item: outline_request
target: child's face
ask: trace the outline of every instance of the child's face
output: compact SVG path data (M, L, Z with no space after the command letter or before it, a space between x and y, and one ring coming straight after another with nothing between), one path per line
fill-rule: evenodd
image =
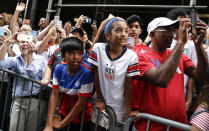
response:
M69 64L72 68L76 68L80 67L80 64L82 60L82 56L83 52L78 50L74 50L70 52L66 51L68 52L65 52L65 54L64 58L68 65Z
M117 22L113 23L112 27L113 25L113 27L110 34L107 34L106 37L110 42L110 44L121 44L119 45L125 46L127 42L129 30L126 22L122 21L115 21Z

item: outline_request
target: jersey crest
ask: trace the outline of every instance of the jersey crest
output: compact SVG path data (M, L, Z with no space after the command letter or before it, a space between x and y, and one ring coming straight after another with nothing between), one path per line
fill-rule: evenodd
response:
M115 76L116 68L117 67L111 64L110 66L110 64L106 64L105 67L105 78L108 80L114 80Z

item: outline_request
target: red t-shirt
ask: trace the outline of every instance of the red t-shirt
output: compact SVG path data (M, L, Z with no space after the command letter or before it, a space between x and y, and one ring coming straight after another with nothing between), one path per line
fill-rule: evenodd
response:
M180 60L180 62L176 72L166 88L158 87L148 82L143 79L141 79L142 83L139 88L141 92L141 98L139 102L138 103L138 111L142 113L146 113L155 115L172 120L187 124L187 117L185 107L184 86L184 70L194 65L192 61L185 55L183 54ZM159 68L168 58L171 53L171 50L167 50L164 52L156 52L148 51L148 53L144 54L138 55L139 59L139 64L140 74L139 78L143 78L142 77L147 71L153 67ZM143 119L141 119L135 123L135 127L140 131L145 130L147 125L147 120ZM166 127L162 125L152 122L151 123L150 131L159 131L166 130Z
M64 93L62 93L62 100L61 104L62 103L59 111L62 115L67 116L73 107L76 103L78 99L78 95L68 95ZM92 104L93 103L88 103L90 102L86 103L85 119L84 120L85 123L89 121L90 119L91 121L91 115L90 115ZM83 110L72 120L72 123L77 124L81 124L82 120Z
M139 102L141 97L141 95L140 95L143 89L144 88L140 88L143 86L143 82L141 81L140 80L138 77L134 77L132 84L133 88L132 86L132 103L131 107L135 109L139 108L138 107ZM141 44L142 45L134 45L134 48L133 49L135 53L139 56L141 54L143 54L150 50L150 47L149 47L145 45Z

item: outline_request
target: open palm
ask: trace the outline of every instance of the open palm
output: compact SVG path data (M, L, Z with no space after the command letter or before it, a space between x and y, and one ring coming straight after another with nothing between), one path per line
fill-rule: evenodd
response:
M17 3L16 10L22 12L25 8L25 4L21 2L22 3Z

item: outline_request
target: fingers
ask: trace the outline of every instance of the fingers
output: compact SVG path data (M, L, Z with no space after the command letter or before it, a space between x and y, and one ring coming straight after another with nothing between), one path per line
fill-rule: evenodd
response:
M25 3L21 2L20 5L21 7L25 7Z
M48 33L51 34L52 34L56 31L56 27L54 26L52 27L51 27Z
M180 23L179 28L179 29L184 30L189 30L189 29L192 25L191 20L187 18L181 18L179 21L179 25Z
M34 43L29 43L30 48L31 52L35 52L36 51L36 47Z
M105 110L105 106L106 106L104 101L97 101L96 104L97 109L101 112L104 110Z
M52 20L49 25L51 27L55 25L56 25L56 21L54 20Z

